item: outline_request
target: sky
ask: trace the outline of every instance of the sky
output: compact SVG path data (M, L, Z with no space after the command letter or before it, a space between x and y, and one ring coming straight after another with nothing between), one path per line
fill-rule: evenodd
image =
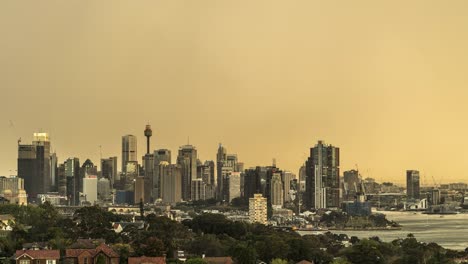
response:
M61 162L69 157L89 158L97 164L101 157L118 156L120 165L121 137L126 134L138 135L138 156L145 155L144 127L149 123L153 127L152 149L171 148L174 162L178 147L188 142L197 147L200 160L215 160L218 143L223 143L229 153L236 153L245 166L270 165L275 157L278 167L297 173L318 139L340 148L341 171L358 168L363 176L404 184L406 169L421 170L423 184L467 181L468 141L468 48L468 1L441 1L243 1L206 0L196 1L120 1L116 0L98 1L26 1L4 0L0 5L0 175L17 174L17 141L20 137L25 144L32 141L32 133L41 131L50 133L52 147Z

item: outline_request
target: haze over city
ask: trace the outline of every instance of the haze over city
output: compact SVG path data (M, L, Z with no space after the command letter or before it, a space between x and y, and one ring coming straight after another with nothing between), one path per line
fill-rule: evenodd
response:
M99 162L101 145L103 157L121 155L121 136L129 133L138 136L138 157L145 154L144 126L149 122L153 128L152 149L167 148L174 151L188 142L197 147L200 159L215 159L217 147L220 142L248 166L267 165L276 157L278 167L297 173L318 139L341 148L341 171L359 167L363 175L382 181L404 182L406 169L418 169L432 184L431 177L441 182L466 181L465 161L468 157L467 97L468 41L468 2L398 1L320 2L316 1L266 2L177 1L109 2L2 1L0 5L0 85L3 100L0 105L1 129L0 175L16 174L18 153L17 140L32 142L32 132L50 132L52 148L61 161L74 156Z

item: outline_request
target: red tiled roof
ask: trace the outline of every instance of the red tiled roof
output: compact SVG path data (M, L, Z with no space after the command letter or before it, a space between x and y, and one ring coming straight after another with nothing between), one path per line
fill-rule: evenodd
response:
M206 262L209 264L232 264L233 262L232 258L230 257L205 257L204 260Z
M143 256L141 257L129 257L128 260L128 264L139 264L144 263L161 264L166 264L166 261L164 257L149 257Z
M25 254L29 256L34 259L53 259L57 260L60 259L60 251L58 250L17 250L16 253L16 259L17 259L23 255Z
M303 260L297 263L295 264L313 264L315 263L305 260Z
M75 258L79 256L83 253L88 251L90 255L94 257L95 256L100 252L102 252L108 256L109 257L113 258L117 258L120 256L108 246L106 244L102 244L100 245L94 249L67 249L65 253L65 257L70 258Z

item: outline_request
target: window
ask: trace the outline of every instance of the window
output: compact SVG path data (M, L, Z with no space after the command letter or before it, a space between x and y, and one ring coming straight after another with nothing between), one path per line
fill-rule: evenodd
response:
M83 260L84 262L82 263L87 264L88 264L88 258L86 257L85 256Z
M56 264L56 260L47 260L46 264Z
M30 264L30 260L24 259L26 260L20 260L20 264Z

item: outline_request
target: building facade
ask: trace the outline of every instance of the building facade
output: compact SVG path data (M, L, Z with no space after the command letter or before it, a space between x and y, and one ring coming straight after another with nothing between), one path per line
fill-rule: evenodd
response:
M137 149L137 137L133 135L126 135L122 137L122 172L127 172L127 163L130 162L138 162Z
M249 198L249 219L251 223L258 223L266 225L267 223L267 199L260 194L254 194L253 198Z
M420 178L419 171L415 170L407 170L406 172L407 192L407 198L410 199L419 199L420 197Z
M319 141L314 147L310 149L310 155L306 163L306 182L305 201L308 208L320 209L321 208L332 208L330 207L338 208L340 205L340 188L339 167L340 163L339 154L339 148L330 145L326 145L323 141Z
M182 198L184 201L188 201L192 199L191 192L191 184L193 179L194 181L197 177L197 151L195 147L191 145L185 145L180 147L177 159L177 164L181 167L182 179Z

